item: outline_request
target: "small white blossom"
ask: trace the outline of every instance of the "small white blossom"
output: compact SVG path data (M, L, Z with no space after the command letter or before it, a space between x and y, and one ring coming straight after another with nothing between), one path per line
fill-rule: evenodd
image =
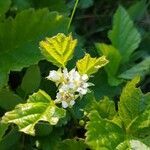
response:
M46 77L47 79L57 83L61 82L62 76L62 74L59 69L58 71L53 70L51 71L50 71L49 75Z
M57 92L55 103L62 103L62 107L64 108L71 107L75 104L75 100L80 96L84 95L89 91L88 87L92 85L94 85L88 82L89 78L87 74L80 75L79 73L75 68L68 72L67 68L64 68L66 69L55 71L50 71L50 73L48 77L46 78L48 79L54 82L55 82L58 87L58 94Z

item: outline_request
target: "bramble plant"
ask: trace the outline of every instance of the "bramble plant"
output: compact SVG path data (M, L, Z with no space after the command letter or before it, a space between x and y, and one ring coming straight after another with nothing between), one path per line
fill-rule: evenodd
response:
M108 39L101 38L110 44L96 41L91 44L88 36L91 36L97 32L97 27L92 31L87 26L81 27L82 23L78 17L78 24L74 23L72 30L71 25L77 8L84 18L92 16L85 16L82 10L94 7L95 12L98 6L97 3L92 0L84 1L76 1L74 8L72 6L72 1L66 3L60 0L56 0L57 5L52 1L31 1L23 0L23 2L6 0L6 2L0 2L0 42L1 46L0 55L0 108L1 112L0 131L0 150L29 150L109 150L150 150L150 95L148 81L150 73L150 56L143 46L149 38L145 29L133 23L141 19L138 17L144 15L149 5L147 1L139 1L127 10L123 6L119 6L114 15L112 28L108 32ZM83 33L89 31L83 36L75 34L79 24ZM74 10L70 19L65 14L69 14L70 8ZM12 14L11 19L4 16L5 12ZM106 13L101 19L105 22L107 17ZM102 33L108 28L103 25ZM17 77L15 83L14 82L15 74ZM110 1L111 4L116 3ZM50 12L54 10L58 12ZM94 52L95 48L98 51ZM36 9L29 9L33 7ZM48 8L42 8L47 6Z

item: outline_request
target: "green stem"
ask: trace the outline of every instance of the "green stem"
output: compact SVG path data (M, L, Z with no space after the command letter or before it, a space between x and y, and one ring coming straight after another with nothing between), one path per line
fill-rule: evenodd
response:
M67 29L69 30L71 23L75 13L79 0L76 0L74 7L72 12L71 17L68 24Z

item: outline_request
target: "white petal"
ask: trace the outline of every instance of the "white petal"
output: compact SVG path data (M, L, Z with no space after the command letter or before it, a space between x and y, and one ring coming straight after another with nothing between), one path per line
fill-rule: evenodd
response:
M61 74L54 70L52 72L51 70L48 77L46 78L55 82L60 80L61 78Z
M68 103L66 101L62 101L62 106L63 108L67 108L68 107Z
M72 107L75 103L75 101L73 100L72 101L71 99L70 104Z
M88 83L84 83L82 86L84 88L86 88L90 85Z
M80 94L85 95L87 93L87 89L86 89L79 87L77 90Z
M87 81L88 80L88 76L89 75L85 74L83 75L82 76L82 80Z
M63 71L64 78L68 78L68 75L69 77L68 71L66 67Z

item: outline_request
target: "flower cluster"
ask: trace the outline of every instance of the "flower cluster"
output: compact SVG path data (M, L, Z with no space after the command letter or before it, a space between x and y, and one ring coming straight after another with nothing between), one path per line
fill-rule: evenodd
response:
M71 107L75 104L75 100L80 96L82 96L86 94L89 90L88 87L92 85L91 83L87 82L89 78L87 74L80 75L79 72L74 69L72 69L69 73L66 68L62 70L60 69L57 71L54 70L50 71L49 76L46 78L48 79L54 82L55 82L58 87L58 93L57 93L55 102L58 103L62 103L62 107L64 108Z

